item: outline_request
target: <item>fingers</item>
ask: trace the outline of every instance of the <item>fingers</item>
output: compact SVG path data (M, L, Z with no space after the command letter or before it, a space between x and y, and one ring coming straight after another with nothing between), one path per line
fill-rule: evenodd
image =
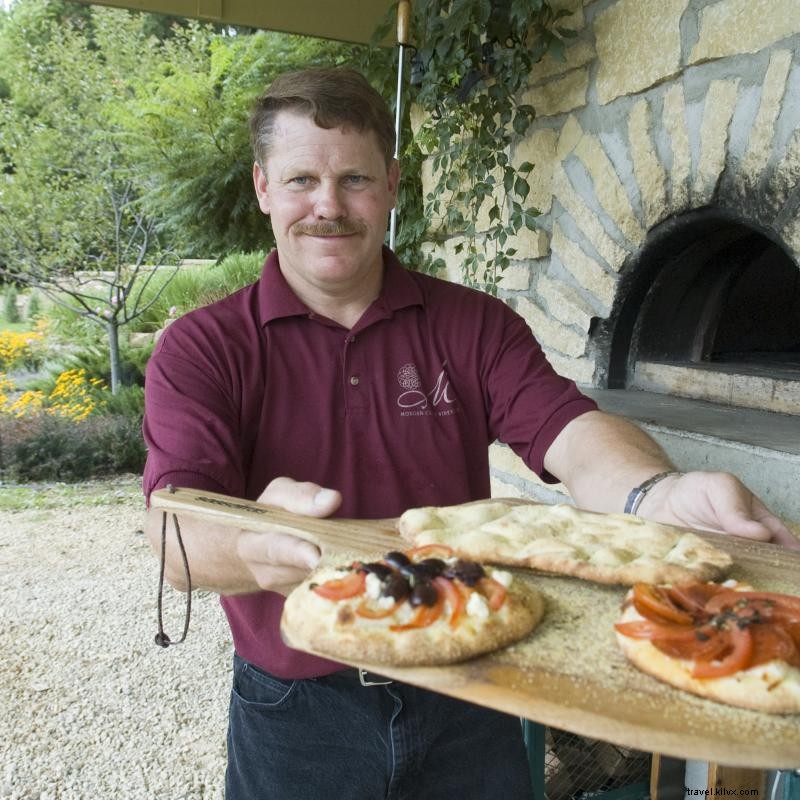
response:
M258 502L279 507L294 513L318 517L325 517L335 512L342 502L342 496L338 491L321 487L317 484L310 482L298 482L286 477L278 477L271 482L258 498Z
M800 540L790 532L787 526L766 507L762 501L734 476L728 473L704 473L701 479L707 483L705 489L710 513L707 518L702 520L701 527L714 529L734 535L759 541L772 542L793 549L800 549Z
M320 551L315 545L292 535L276 531L268 533L262 532L242 531L237 542L237 554L246 564L262 588L273 588L273 584L299 583L307 576L308 572L316 567L320 559Z

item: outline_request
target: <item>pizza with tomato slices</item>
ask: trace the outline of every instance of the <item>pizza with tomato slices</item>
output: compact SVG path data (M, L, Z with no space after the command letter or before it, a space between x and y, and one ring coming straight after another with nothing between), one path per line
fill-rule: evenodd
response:
M732 565L731 556L690 531L625 514L603 514L579 510L568 504L549 505L532 503L514 504L497 499L454 506L416 508L404 512L397 523L402 537L417 546L436 543L448 545L460 556L494 564L531 568L608 584L632 585L636 582L665 583L713 580L722 577Z
M639 669L673 686L719 702L765 712L783 714L800 713L800 597L754 590L749 586L731 581L722 584L710 582L668 586L636 584L625 598L621 618L615 625L616 637L625 656Z
M322 567L287 597L281 622L281 634L288 645L338 659L374 664L402 666L448 664L504 647L532 632L545 610L540 594L508 572L486 568L475 562L457 558L449 548L437 545L404 551L392 551L377 561L355 561L345 567Z

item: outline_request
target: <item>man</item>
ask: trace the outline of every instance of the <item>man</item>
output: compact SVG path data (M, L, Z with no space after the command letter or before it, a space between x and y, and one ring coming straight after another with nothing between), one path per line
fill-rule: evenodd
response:
M545 481L563 480L579 507L621 512L632 489L672 467L658 446L635 426L602 413L569 382L552 372L523 320L495 298L403 269L383 243L399 180L391 116L382 99L357 72L341 69L304 71L279 77L257 104L251 120L255 188L261 210L270 217L277 244L257 284L176 321L162 337L148 369L145 432L149 447L144 492L171 484L245 497L313 516L391 517L411 506L458 503L489 496L488 445L497 438L510 444ZM354 670L285 648L277 633L283 598L319 561L317 548L288 534L222 529L186 518L180 522L194 586L218 592L230 623L236 651L229 723L226 787L229 800L344 798L530 798L531 791L518 719L400 684L362 686ZM792 535L732 475L689 472L665 476L645 494L638 513L658 520L788 543ZM166 570L170 583L182 588L184 567L174 540L169 541ZM160 547L161 516L150 511L146 528L153 544Z

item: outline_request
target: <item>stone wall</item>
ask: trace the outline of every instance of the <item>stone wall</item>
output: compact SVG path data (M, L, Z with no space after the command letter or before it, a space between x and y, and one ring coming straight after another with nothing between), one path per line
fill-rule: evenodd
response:
M713 205L774 236L800 264L800 36L800 9L794 0L559 0L554 4L572 12L566 23L576 31L562 62L547 58L534 69L524 100L537 108L537 120L531 133L509 154L515 163L534 162L532 202L540 211L541 232L529 236L519 249L528 257L511 266L501 285L501 295L528 320L555 368L585 386L602 386L606 367L591 334L597 322L608 318L621 280L652 227L675 214ZM530 474L512 452L498 444L491 452L496 494L531 494ZM449 278L461 279L455 236L442 247Z

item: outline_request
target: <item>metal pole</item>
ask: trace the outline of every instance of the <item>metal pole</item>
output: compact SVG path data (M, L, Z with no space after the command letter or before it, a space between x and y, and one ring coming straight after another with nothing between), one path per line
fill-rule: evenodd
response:
M400 145L403 78L405 47L408 43L408 38L411 8L410 0L399 0L397 11L398 74L396 96L395 123L395 134L396 138L394 155L395 159L399 159ZM389 247L394 250L396 238L396 225L397 211L396 206L392 210L390 216Z

